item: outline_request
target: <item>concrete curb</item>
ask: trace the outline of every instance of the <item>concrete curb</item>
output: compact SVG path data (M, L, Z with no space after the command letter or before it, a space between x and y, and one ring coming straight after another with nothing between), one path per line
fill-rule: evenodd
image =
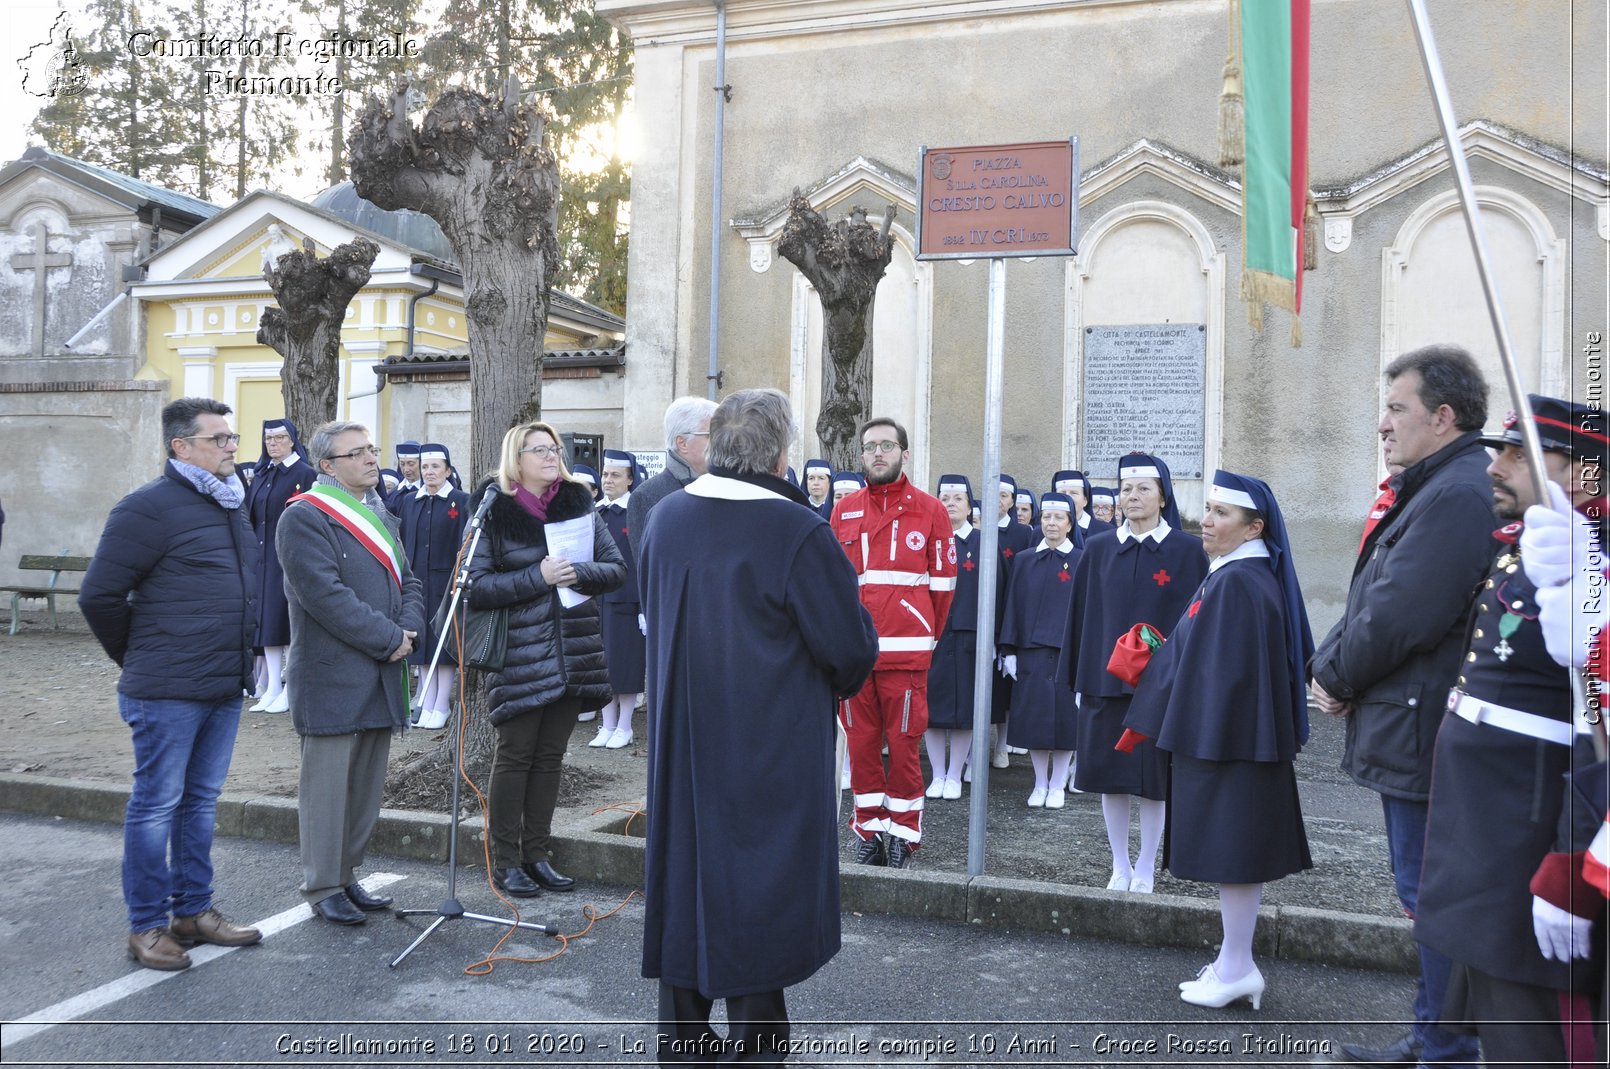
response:
M1218 910L1214 901L1158 894L1143 896L1061 884L915 869L909 872L850 867L841 872L841 904L846 911L894 915L1152 945L1212 949L1220 936ZM1419 969L1410 921L1289 906L1265 906L1261 911L1254 949L1260 957L1412 973ZM644 867L643 820L613 810L594 814L555 830L555 846L570 874L596 882L641 887ZM113 785L0 772L0 810L121 824L129 790ZM426 861L447 860L448 818L437 812L382 809L370 847L374 854ZM285 843L298 841L297 806L293 798L225 794L219 801L217 827L220 834ZM481 856L485 835L480 817L460 821L458 857L472 863Z

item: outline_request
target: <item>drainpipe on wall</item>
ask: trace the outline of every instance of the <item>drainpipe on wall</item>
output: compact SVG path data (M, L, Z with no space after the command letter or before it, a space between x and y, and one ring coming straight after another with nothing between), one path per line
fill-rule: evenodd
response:
M725 67L726 55L726 15L725 0L714 0L717 14L716 37L715 107L711 223L711 260L707 397L716 401L722 378L719 366L718 345L720 278L720 255L722 232L722 211L724 112L725 103L730 99L731 86L726 83Z
M439 289L441 280L434 271L426 271L426 265L415 263L410 265L410 273L414 275L425 275L431 278L430 289L416 293L408 300L404 358L411 357L415 351L416 317L416 307L421 300L436 293ZM376 395L384 389L387 379L381 363L377 363L372 369L377 374Z

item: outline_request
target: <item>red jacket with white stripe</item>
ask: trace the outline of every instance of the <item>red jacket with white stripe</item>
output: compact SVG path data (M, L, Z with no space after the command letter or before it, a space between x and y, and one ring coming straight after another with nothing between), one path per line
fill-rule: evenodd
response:
M868 486L843 498L833 508L831 522L835 534L858 575L861 601L872 617L879 639L879 656L875 670L928 671L935 643L943 631L955 588L956 560L949 515L937 499L913 486L903 474L891 484Z

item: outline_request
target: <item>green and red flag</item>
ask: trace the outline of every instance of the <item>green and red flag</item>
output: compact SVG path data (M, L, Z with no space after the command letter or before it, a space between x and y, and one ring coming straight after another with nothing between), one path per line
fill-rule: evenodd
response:
M1241 55L1244 73L1245 159L1243 170L1243 265L1240 296L1249 303L1249 316L1254 325L1261 325L1261 306L1264 301L1298 314L1301 308L1304 216L1307 198L1310 0L1240 0Z

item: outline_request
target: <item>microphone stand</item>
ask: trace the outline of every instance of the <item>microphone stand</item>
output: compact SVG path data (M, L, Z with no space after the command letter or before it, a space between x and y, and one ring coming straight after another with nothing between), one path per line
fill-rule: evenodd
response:
M398 919L420 915L432 915L435 919L389 965L394 969L449 920L466 919L508 927L520 927L552 936L559 934L556 927L529 921L494 916L466 911L456 897L457 842L460 820L459 812L460 792L459 745L464 725L460 723L457 731L450 731L451 801L448 843L446 896L436 908L398 908L393 911ZM433 673L443 653L449 634L459 629L458 606L463 593L470 588L469 566L481 537L484 518L497 491L495 486L489 488L471 522L467 546L454 579L446 625L441 631L428 671ZM423 686L417 701L423 702Z

